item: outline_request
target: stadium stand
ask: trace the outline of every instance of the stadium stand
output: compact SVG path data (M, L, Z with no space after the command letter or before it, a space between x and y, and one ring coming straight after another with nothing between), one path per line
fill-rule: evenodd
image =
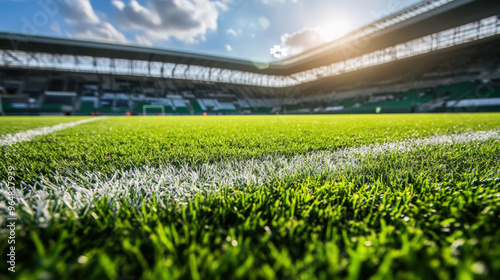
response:
M200 104L199 100L192 100L190 103L196 115L197 114L203 114L206 110L206 108L202 107L202 104Z

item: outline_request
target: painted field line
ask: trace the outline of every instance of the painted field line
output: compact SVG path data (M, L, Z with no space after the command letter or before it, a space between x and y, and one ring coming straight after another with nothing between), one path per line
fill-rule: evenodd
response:
M6 145L10 146L15 144L19 142L28 141L34 138L34 137L46 135L62 130L76 126L85 123L91 122L100 119L98 118L93 118L89 119L73 122L69 123L63 123L52 126L33 129L12 134L7 134L0 137L0 146L4 146Z
M134 205L142 205L143 201L148 201L154 197L162 204L167 200L186 201L198 194L206 194L211 190L216 191L225 186L234 187L242 187L250 185L263 185L287 177L296 178L297 176L323 174L334 171L359 168L367 158L373 158L384 154L408 152L418 150L433 145L445 145L460 144L500 139L500 135L498 130L481 131L450 135L440 135L406 141L390 142L343 149L333 152L320 151L304 155L289 157L277 155L270 155L262 159L239 161L223 161L216 163L209 163L196 166L183 165L179 168L172 165L166 165L158 168L146 167L135 168L125 171L117 171L111 175L107 175L100 173L90 173L54 174L54 179L50 180L45 177L40 181L33 184L25 184L18 191L19 202L30 212L36 212L39 217L49 215L47 209L50 204L65 205L74 210L87 209L93 205L94 201L107 197L110 204L114 205L123 199ZM2 185L0 193L6 192L6 188Z

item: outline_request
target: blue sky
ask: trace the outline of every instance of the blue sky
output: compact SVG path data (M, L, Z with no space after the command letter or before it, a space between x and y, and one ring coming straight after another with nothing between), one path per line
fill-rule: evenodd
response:
M307 49L331 40L349 31L374 21L383 16L395 12L415 3L420 0L352 0L348 1L330 0L149 0L0 0L1 19L0 24L1 31L47 36L110 42L192 52L266 62L274 60L269 51L275 44L288 49L288 55L297 54Z

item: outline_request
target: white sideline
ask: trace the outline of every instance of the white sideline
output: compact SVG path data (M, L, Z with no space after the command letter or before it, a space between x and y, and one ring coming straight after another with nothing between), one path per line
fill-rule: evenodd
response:
M384 154L406 152L418 150L430 145L447 145L499 139L500 135L498 130L491 130L449 135L439 135L405 141L383 143L343 149L333 152L321 151L303 155L297 155L289 158L278 155L269 155L262 159L208 163L193 167L186 164L179 168L172 165L167 165L157 168L145 167L135 168L125 171L117 171L111 175L105 175L101 173L81 173L63 174L55 173L52 181L45 177L39 182L22 186L17 192L19 203L24 205L26 210L32 213L36 212L37 217L43 217L50 218L48 209L49 203L60 205L64 204L73 210L89 209L95 201L107 196L109 204L119 208L118 200L123 199L134 205L142 205L142 201L148 201L155 197L160 204L164 204L166 198L182 202L188 200L200 192L204 194L211 190L216 191L225 186L231 187L246 186L251 184L259 186L287 177L295 178L302 175L322 174L337 170L356 169L368 158L372 158ZM0 182L0 194L6 195L7 191L4 182ZM6 206L0 200L0 209Z
M0 137L0 146L4 146L6 145L10 146L16 144L16 143L30 140L38 136L46 135L62 130L79 125L85 123L94 121L100 118L92 118L90 119L82 120L74 122L68 123L63 123L55 125L50 127L46 127L38 128L20 132L13 134L7 134Z

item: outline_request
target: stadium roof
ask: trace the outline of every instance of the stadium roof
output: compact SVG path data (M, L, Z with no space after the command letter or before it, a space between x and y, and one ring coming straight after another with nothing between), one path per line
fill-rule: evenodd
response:
M250 72L254 72L259 70L252 62L248 61L199 54L136 46L69 39L38 36L26 36L21 34L7 33L0 32L0 49L8 49L25 51L30 52L39 52L59 54L82 55L100 57L152 61L166 62L179 64L196 65L207 67L229 69Z
M356 30L342 37L292 57L273 63L272 68L276 74L289 74L347 59L392 46L434 33L482 19L491 16L500 14L500 1L496 0L437 0L421 2Z

